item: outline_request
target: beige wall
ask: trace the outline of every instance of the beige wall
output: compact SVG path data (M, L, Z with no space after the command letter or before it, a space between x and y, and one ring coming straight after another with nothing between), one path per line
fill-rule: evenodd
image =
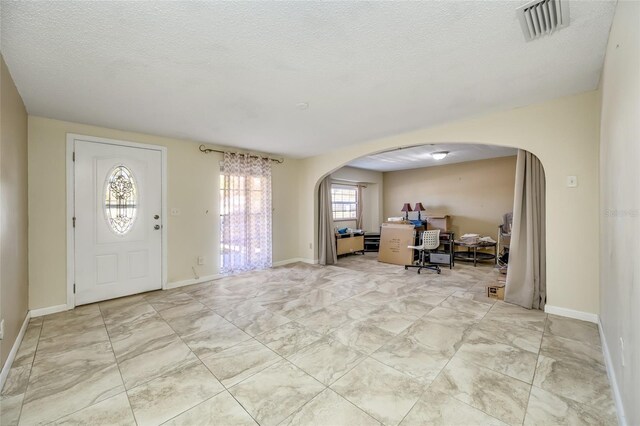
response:
M435 143L480 143L526 149L536 155L544 165L547 185L547 270L548 304L589 313L599 313L599 275L597 247L598 203L599 92L590 92L515 109L488 114L477 118L456 122L347 147L330 153L301 160L299 207L300 217L313 217L316 212L316 193L318 182L322 177L358 157L395 148ZM299 256L312 260L317 257L315 252L317 231L308 225L300 227ZM580 184L575 188L566 187L567 175L577 175ZM571 250L570 247L592 247L584 250Z
M403 215L400 210L405 202L409 202L413 208L416 202L422 202L427 212L422 212L422 216L447 214L451 216L452 230L459 236L465 233L477 233L497 239L497 226L502 223L502 214L512 211L514 194L516 157L507 157L415 169L389 172L384 173L384 217ZM409 219L417 219L417 212L410 212Z
M338 183L342 182L347 183L363 183L367 187L363 189L363 223L362 227L365 231L378 232L382 219L383 181L383 176L382 172L375 171L345 166L332 173L332 179ZM336 221L333 226L340 227L356 227L356 221Z
M71 133L165 146L168 152L168 209L177 208L181 210L180 216L168 216L168 283L194 279L193 266L201 278L219 273L219 165L221 154L201 154L196 142L122 131L37 117L29 115L29 211L30 227L29 240L31 249L29 253L31 283L29 288L31 309L66 304L66 169L66 134ZM296 207L298 161L287 159L284 164L273 166L273 262L286 260L297 256L297 239L290 236L299 228ZM205 265L197 266L197 256L205 256Z
M28 269L27 234L28 230L27 213L27 112L4 61L0 55L0 208L1 235L0 242L0 316L5 322L5 337L0 343L0 365L4 365L26 316L28 307Z
M640 425L640 328L640 252L638 238L640 234L640 176L638 171L640 166L640 2L619 1L607 48L602 82L602 98L600 164L601 176L600 185L601 207L600 211L601 321L626 417L626 424ZM624 343L624 351L621 344L621 338Z

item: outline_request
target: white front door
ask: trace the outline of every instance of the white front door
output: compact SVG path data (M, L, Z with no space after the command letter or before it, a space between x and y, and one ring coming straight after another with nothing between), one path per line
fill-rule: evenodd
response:
M74 144L75 161L74 165L75 237L75 304L79 305L162 288L162 152L158 150L79 140L75 139Z

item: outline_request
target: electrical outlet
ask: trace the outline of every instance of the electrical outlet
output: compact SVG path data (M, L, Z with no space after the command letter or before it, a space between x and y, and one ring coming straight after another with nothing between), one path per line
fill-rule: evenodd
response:
M625 362L624 345L624 341L622 337L619 338L620 342L620 346L621 362L622 367L625 367Z
M180 209L176 208L172 208L170 212L171 216L179 216L181 213Z
M4 320L3 318L0 322L0 340L3 340L4 336Z
M578 185L578 183L577 176L567 176L566 186L569 187L577 187Z
M205 264L205 260L204 256L198 256L197 261L198 265L203 265Z

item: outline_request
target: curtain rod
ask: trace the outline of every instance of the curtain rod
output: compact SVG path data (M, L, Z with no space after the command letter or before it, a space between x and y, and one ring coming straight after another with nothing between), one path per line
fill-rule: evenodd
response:
M244 153L235 153L235 154L248 156L251 158L257 158L269 160L280 164L284 163L284 159L280 159L268 157L259 156L254 154ZM205 147L205 145L200 145L199 148L200 151L206 154L212 152L222 153L231 152L208 148Z

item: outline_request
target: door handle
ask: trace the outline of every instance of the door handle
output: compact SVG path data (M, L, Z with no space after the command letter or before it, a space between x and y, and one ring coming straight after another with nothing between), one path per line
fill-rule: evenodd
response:
M155 224L157 225L154 226L154 230L159 230L160 229L160 225Z

